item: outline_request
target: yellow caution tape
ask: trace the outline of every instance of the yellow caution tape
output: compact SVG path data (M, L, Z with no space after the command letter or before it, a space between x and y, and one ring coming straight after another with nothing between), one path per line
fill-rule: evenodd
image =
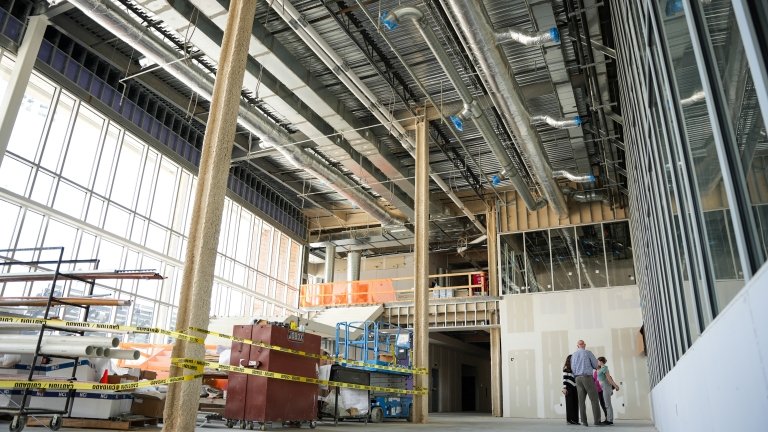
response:
M236 366L226 365L214 362L203 361L186 358L172 359L172 363L176 366L199 371L202 367L207 367L235 373L239 373L282 380L320 385L382 392L407 395L422 395L427 393L426 389L415 389L411 390L378 386L374 386L341 382L324 380L316 378L306 377L276 372Z
M241 338L208 330L198 328L190 327L189 330L221 338L245 344L281 352L322 360L326 360L344 365L351 365L381 370L397 372L408 374L428 374L427 368L410 368L399 366L380 365L366 362L345 359L341 357L336 357L306 352L302 351L270 344L245 338Z
M149 333L160 334L178 339L200 344L204 344L204 339L179 332L152 327L130 326L114 324L84 322L76 321L68 321L56 319L28 318L5 316L0 316L0 323L6 323L44 325L63 327L70 327L102 330L106 332L113 331L120 331L138 333Z
M6 389L55 390L105 390L114 391L131 390L146 387L195 380L203 377L202 373L172 377L166 379L148 380L130 383L116 384L86 383L80 382L58 381L22 381L0 380L0 388Z

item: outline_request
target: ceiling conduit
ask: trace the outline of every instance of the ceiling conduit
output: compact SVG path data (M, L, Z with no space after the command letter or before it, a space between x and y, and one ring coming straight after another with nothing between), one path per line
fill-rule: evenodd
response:
M446 0L458 22L460 28L466 36L471 52L477 59L490 87L491 93L497 106L521 149L526 155L532 170L540 185L544 196L560 218L568 216L568 208L563 194L552 177L552 171L543 149L543 145L539 134L531 124L530 118L518 84L515 79L503 53L495 43L496 35L491 26L484 8L480 2L469 0Z
M547 204L543 201L537 201L532 195L528 186L520 175L507 151L497 135L488 119L454 67L447 53L441 45L433 31L423 23L423 14L417 7L401 7L388 13L383 11L381 19L383 25L391 30L395 29L402 18L412 21L428 45L458 93L464 104L463 110L456 115L450 117L457 130L463 130L462 120L471 118L475 122L483 137L490 147L494 155L500 162L502 169L498 177L494 176L494 183L498 184L501 179L508 178L530 211L535 211Z
M296 34L326 65L353 94L366 106L382 125L390 131L391 135L395 137L412 157L414 156L415 144L414 140L391 112L384 108L373 93L349 67L339 55L301 15L290 2L283 0L273 0L269 2L274 11L293 29ZM486 233L485 227L466 207L441 177L430 169L430 177L482 234Z
M298 145L295 139L241 99L238 122L265 143L273 145L289 162L313 175L341 195L386 226L402 225L405 221L392 214L373 197L369 195L347 177L329 167L321 160ZM182 82L194 92L210 101L213 93L214 78L200 69L180 60L178 53L153 33L132 19L110 1L90 0L73 0L69 2L97 23L128 44L134 47L147 58L163 68Z

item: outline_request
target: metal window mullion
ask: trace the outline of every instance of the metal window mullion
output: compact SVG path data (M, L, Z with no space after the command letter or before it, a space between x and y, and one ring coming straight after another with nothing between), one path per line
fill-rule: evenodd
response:
M751 73L752 80L754 85L761 110L764 125L768 125L768 58L764 58L757 44L759 39L756 27L757 23L749 8L748 4L751 0L731 0L733 11L739 30Z
M672 99L672 131L676 131L674 139L676 153L679 157L677 161L680 169L685 171L680 177L683 183L681 189L688 192L684 195L690 219L682 218L690 222L688 239L694 241L694 247L690 249L696 254L687 257L698 262L698 272L691 272L694 299L697 305L696 309L700 325L699 332L703 332L704 328L716 315L714 305L712 301L714 292L713 266L708 254L703 253L708 243L706 233L704 229L703 210L696 193L697 186L690 181L696 178L691 162L693 158L685 144L687 140L687 133L682 108L678 102L680 98L674 76L666 44L660 42L666 38L663 28L659 26L661 14L656 3L652 3L653 10L650 16L655 26L659 48L662 52L665 66L664 70L668 85L669 94ZM704 286L696 288L694 277L704 282Z
M713 51L705 17L700 3L684 0L687 20L691 34L692 45L699 69L703 88L707 96L706 101L723 179L723 184L733 216L731 220L733 224L742 268L745 280L749 280L765 261L762 249L756 242L756 226L751 208L748 190L735 135L717 64L717 59ZM721 308L726 305L716 304Z
M684 211L680 197L682 196L679 187L679 179L676 161L671 152L673 139L665 121L660 121L659 125L667 143L665 149L670 166L670 174L674 196L677 201L678 213L677 217L671 212L671 218L680 220L681 235L688 231L687 219L683 217ZM678 313L680 314L684 332L683 354L692 343L686 303L683 291L683 284L682 269L679 265L679 256L676 264L673 268L676 275L676 286L680 301ZM651 69L652 77L659 87L667 82L660 77L664 74L663 68L657 63L662 61L658 54L655 50L652 59L656 67ZM670 95L669 89L665 92L658 93L662 88L656 87L660 104L664 120L669 120L671 111L665 110L667 103L671 102L668 98L664 101L661 95ZM694 272L691 268L691 259L686 259L685 261L692 287L697 286L693 277ZM690 257L687 241L680 241L684 257ZM674 242L678 242L676 231L673 235ZM696 322L701 328L701 322ZM694 316L698 319L698 313Z

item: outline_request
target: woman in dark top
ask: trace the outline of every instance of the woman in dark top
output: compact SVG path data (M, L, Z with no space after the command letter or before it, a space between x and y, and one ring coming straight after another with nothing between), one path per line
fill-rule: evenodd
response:
M567 355L563 369L563 384L562 391L565 396L567 423L577 425L579 424L578 401L577 390L575 384L575 379L571 367L571 355Z

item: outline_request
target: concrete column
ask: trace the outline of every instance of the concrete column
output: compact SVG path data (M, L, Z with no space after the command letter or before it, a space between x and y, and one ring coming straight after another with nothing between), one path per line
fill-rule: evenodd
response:
M347 281L357 281L360 279L361 251L349 251L347 257Z
M488 202L488 210L486 219L488 254L488 258L489 296L499 296L499 290L498 255L497 201L493 199ZM498 417L502 416L502 409L501 364L502 356L500 342L500 328L491 328L490 333L491 379L491 393L492 415Z
M33 16L29 18L24 38L17 53L16 59L0 108L0 166L5 155L22 100L29 82L45 31L49 22L45 16Z
M415 291L414 296L415 301L414 324L414 367L429 370L429 316L428 312L429 294L428 286L429 264L429 148L427 138L427 124L422 118L416 125L415 178L415 197L414 201L415 211L414 226L415 234L414 253L415 257L414 274ZM414 399L413 422L418 423L428 423L428 415L429 401L428 392L423 395L416 395ZM429 389L429 376L425 374L416 374L414 378L414 388Z
M324 283L331 283L334 281L335 261L335 257L336 249L335 245L329 243L326 245L325 252L326 257L324 271Z
M233 0L230 4L229 11L212 99L210 113L206 127L185 261L176 329L184 330L189 327L208 328L211 297L216 254L221 225L223 206L239 107L240 98L252 27L256 9L256 0ZM199 399L200 380L170 385L166 401L163 431L189 432L194 430ZM172 353L173 357L204 359L204 349L202 345L176 341ZM171 367L171 375L182 375L182 369Z

